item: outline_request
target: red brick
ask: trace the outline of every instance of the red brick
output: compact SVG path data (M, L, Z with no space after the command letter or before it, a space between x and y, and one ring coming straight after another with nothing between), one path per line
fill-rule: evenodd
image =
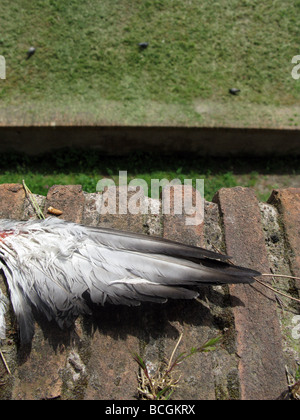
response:
M121 213L126 211L126 208L120 210L119 202L121 193L125 194L127 192L127 202L129 203L130 198L134 195L134 192L127 191L127 186L122 189L118 187L114 191L112 188L111 192L108 192L102 204L102 208L103 214L100 214L99 219L99 224L103 227L112 228L120 230L129 231L139 233L143 232L144 228L144 222L145 218L142 212L135 214L131 214L128 210L126 215ZM109 194L116 195L116 210L115 214L111 214L109 206L106 214L104 214L104 206L108 206L112 204L109 203L110 198L107 199L107 197L111 197Z
M187 197L187 201L191 203L194 207L196 204L196 190L187 188L185 190L183 186L179 185L169 188L164 188L162 198L163 204L168 198L169 193L170 195L170 214L164 214L166 213L163 208L164 218L163 217L164 230L164 236L169 239L191 245L203 246L204 242L204 236L203 234L204 224L201 220L200 209L198 214L194 213L190 215L187 215L184 208L184 198ZM175 214L174 205L175 200L182 203L183 207L182 210L182 214ZM196 225L188 225L189 219L196 220L197 215L200 223Z
M82 221L85 200L81 185L69 185L65 186L61 185L54 185L49 189L46 200L44 214L49 217L47 210L50 206L63 212L59 217L65 220L74 222L79 223Z
M276 305L273 293L256 282L254 285L231 285L230 289L237 334L237 350L240 358L239 369L241 392L241 399L277 399L286 389L286 379L282 351L280 327L276 312ZM235 264L251 268L265 273L270 272L262 227L258 202L253 191L247 188L238 187L230 189L221 189L213 200L218 203L223 220L226 248L227 253L231 256Z
M165 359L169 358L175 345L179 335L183 331L183 337L178 352L190 351L191 347L197 347L205 342L207 339L217 335L215 331L212 332L213 321L210 311L203 305L197 301L170 301L165 305L164 314L161 321L166 323L165 330L170 332L166 334L165 347ZM180 382L180 388L178 392L174 394L176 399L188 399L215 400L215 389L212 356L209 352L204 354L197 354L185 361L181 367L182 378ZM163 226L164 238L177 241L191 245L202 246L204 242L203 224L192 226L186 226L187 214L174 214L174 195L176 195L178 200L185 194L193 193L193 200L195 203L195 191L184 191L182 186L171 187L171 211L169 215L163 214ZM204 297L208 288L203 287L200 295ZM163 200L169 192L168 189L163 189ZM170 325L173 329L171 336L171 330Z
M136 318L141 315L139 308L134 308L106 306L103 308L99 308L99 312L93 316L93 323L95 330L88 350L89 358L87 364L88 380L84 395L84 399L89 400L113 400L134 399L137 394L137 385L138 387L137 377L138 367L131 354L135 352L139 353L138 329L140 324Z
M46 399L59 398L62 394L62 387L63 383L61 373L65 366L66 360L66 352L56 352L50 342L42 337L42 333L36 328L37 331L33 341L33 349L26 355L26 359L21 362L13 372L15 380L12 395L12 400L25 400ZM51 339L57 335L57 330L47 337ZM19 356L23 355L23 350L20 350Z
M292 254L290 258L292 271L295 276L300 276L300 188L288 188L286 189L274 190L271 195L268 201L271 204L275 205L281 215L284 229L286 234L286 238L290 247ZM296 283L296 287L299 283Z
M0 218L5 219L5 218L14 219L20 219L22 215L24 205L25 193L23 186L20 184L2 184L0 187Z

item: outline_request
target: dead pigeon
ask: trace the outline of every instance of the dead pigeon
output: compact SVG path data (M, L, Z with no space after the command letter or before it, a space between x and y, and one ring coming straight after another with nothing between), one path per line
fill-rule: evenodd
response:
M0 220L0 267L5 275L12 305L18 321L21 343L31 342L34 332L34 323L32 307L41 312L50 320L54 319L60 327L69 327L80 313L91 313L90 302L94 304L110 304L136 306L145 301L163 303L169 299L192 299L197 298L199 287L209 285L237 283L252 283L259 273L251 269L235 266L227 262L227 256L200 248L186 245L160 238L109 229L84 226L52 217L42 220L33 220L25 222L9 220ZM7 306L7 300L0 288L0 338L5 338L5 313Z

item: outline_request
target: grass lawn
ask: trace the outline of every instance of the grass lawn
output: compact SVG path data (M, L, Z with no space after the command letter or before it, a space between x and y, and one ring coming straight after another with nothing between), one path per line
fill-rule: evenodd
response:
M194 0L72 0L65 2L58 0L2 0L0 22L0 54L6 58L6 80L0 80L0 124L100 124L217 126L300 127L300 82L291 77L292 57L300 53L299 0L218 0L214 1ZM231 96L228 91L232 86L241 89L240 96ZM26 52L32 44L37 52L27 61ZM148 49L139 50L139 42L149 42Z

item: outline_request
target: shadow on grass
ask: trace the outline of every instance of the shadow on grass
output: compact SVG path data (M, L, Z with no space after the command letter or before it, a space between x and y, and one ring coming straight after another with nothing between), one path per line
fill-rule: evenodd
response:
M251 157L244 158L240 157L230 157L226 158L207 156L201 156L193 154L176 154L166 155L151 153L138 152L125 156L106 156L99 152L92 150L70 149L61 149L53 152L35 156L30 156L15 152L2 154L0 165L0 183L21 182L24 177L32 192L39 194L46 195L49 188L54 184L81 184L85 192L96 192L97 181L103 177L111 177L118 183L119 171L128 171L128 181L133 178L143 178L150 185L152 179L166 179L171 180L178 177L182 183L184 179L205 179L205 199L211 200L216 191L223 187L233 187L239 185L255 188L266 177L274 175L282 176L295 176L300 174L299 158L291 156L278 158L270 156L265 158ZM276 182L272 180L273 184L266 182L265 192L258 191L259 199L265 199L270 195L272 188L277 188Z

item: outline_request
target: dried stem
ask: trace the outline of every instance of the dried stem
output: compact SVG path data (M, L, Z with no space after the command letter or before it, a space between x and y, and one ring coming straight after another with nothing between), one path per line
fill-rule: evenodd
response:
M41 219L45 219L45 217L37 202L34 197L34 196L30 190L25 183L24 179L22 182L23 184L24 189L30 201L36 212L37 216Z
M256 278L255 279L256 281L265 287L271 290L277 294L279 294L290 299L295 301L300 302L300 299L296 298L295 298L280 291L279 291L276 289L261 281Z
M261 274L261 276L265 276L280 277L292 279L300 280L300 277L293 276L282 274L275 274L269 273L271 274L266 273L262 273L264 274Z
M11 372L5 358L1 349L0 350L0 355L4 365L9 375L11 375Z
M167 371L168 373L171 370L172 366L172 361L178 347L180 343L183 336L183 334L182 332L176 344L172 353L168 364Z

